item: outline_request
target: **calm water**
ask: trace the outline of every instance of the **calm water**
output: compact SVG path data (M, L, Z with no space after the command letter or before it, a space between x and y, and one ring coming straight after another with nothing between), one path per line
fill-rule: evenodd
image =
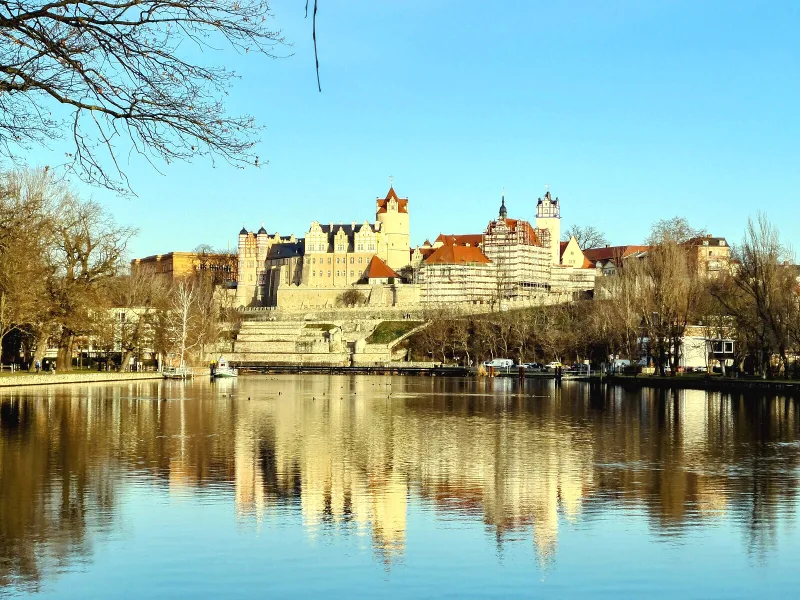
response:
M0 390L0 595L52 598L331 598L608 597L632 596L699 598L796 597L800 581L797 495L800 472L800 409L796 400L687 392L600 390L569 381L558 391L551 383L427 378L292 376L256 376L235 381L149 382Z

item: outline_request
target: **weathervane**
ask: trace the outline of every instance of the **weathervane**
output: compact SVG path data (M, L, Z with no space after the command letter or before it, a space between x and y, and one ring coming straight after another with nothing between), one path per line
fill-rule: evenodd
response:
M394 187L393 186L393 176L390 175L389 178L390 188Z

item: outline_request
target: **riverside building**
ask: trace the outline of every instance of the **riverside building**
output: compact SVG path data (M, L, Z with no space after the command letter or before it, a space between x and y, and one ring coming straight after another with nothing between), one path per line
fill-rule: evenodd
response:
M255 233L243 228L239 235L238 284L235 303L240 306L268 306L291 309L331 307L341 304L345 290L358 289L366 304L374 306L413 306L421 304L494 303L501 301L538 301L544 296L593 290L595 265L587 263L574 239L564 247L560 241L560 202L548 192L537 200L535 224L523 219L509 218L503 194L497 218L490 221L482 233L461 235L440 234L432 245L428 242L414 249L410 247L409 200L399 197L391 185L386 196L376 198L374 221L322 224L315 220L302 238L269 234L263 226Z

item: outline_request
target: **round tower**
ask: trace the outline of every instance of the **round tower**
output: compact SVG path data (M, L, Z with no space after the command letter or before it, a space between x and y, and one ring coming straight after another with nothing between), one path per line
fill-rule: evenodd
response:
M241 306L248 306L252 297L252 288L248 288L247 254L246 242L248 235L248 230L243 226L238 235L238 263L237 276L236 305ZM248 289L250 289L251 292L248 296Z
M548 230L549 234L549 241L552 264L556 265L560 264L560 239L561 233L560 210L559 198L552 199L549 189L545 194L544 198L539 198L537 203L536 218L536 228L541 229Z

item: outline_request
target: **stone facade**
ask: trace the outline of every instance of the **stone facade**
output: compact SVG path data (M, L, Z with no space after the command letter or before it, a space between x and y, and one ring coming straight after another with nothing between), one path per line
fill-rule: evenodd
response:
M282 237L277 233L270 236L263 227L255 234L243 228L239 235L239 275L237 301L238 306L282 306L281 302L297 303L317 299L313 305L327 306L345 290L366 281L370 264L376 256L392 270L399 271L411 263L408 199L399 197L391 186L385 198L376 198L376 219L374 223L369 222L342 224L312 222L304 238Z

